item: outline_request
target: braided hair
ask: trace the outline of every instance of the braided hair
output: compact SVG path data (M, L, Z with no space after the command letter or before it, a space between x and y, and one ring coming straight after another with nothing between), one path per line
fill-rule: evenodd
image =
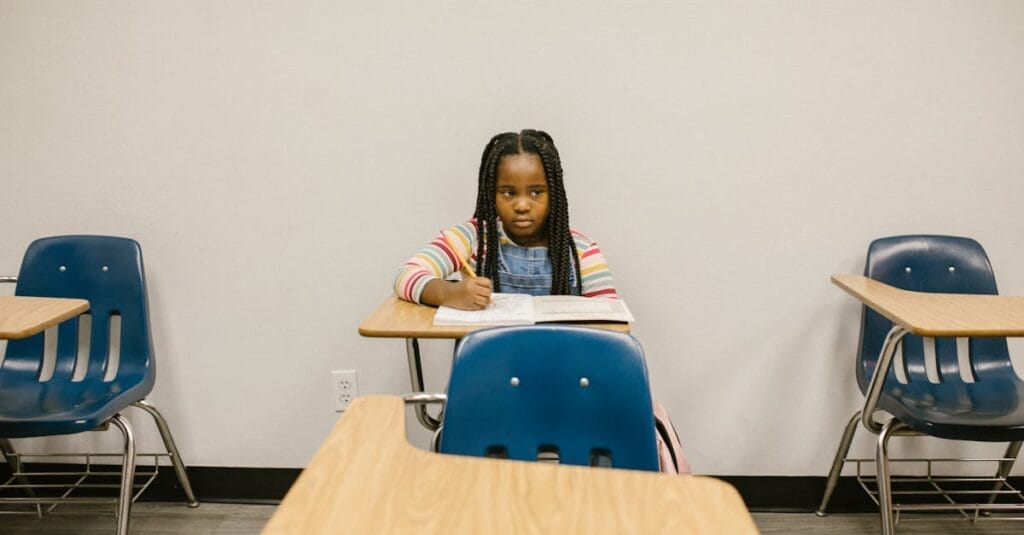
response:
M551 295L578 295L582 293L579 259L576 253L575 241L570 230L567 199L563 182L563 175L558 152L550 135L540 130L524 130L518 133L509 132L496 135L489 141L482 154L478 178L478 196L474 216L476 220L478 272L495 282L496 288L500 288L497 252L499 246L498 229L500 222L495 205L496 195L497 171L501 158L508 155L531 153L540 157L549 191L549 213L545 228L548 240L548 254L552 264L552 278ZM576 287L571 287L570 268L575 274Z

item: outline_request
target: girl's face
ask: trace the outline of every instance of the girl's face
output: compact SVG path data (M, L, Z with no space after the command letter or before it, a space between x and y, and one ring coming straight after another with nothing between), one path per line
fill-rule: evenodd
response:
M537 154L525 153L503 156L498 165L496 179L496 210L506 232L517 244L528 247L548 245L546 222L549 212L549 190L541 159Z

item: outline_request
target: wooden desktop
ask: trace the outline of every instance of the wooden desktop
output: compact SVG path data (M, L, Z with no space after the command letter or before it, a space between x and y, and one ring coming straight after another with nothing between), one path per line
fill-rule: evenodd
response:
M0 339L16 339L28 337L43 331L52 326L83 313L89 309L88 301L81 299L19 296L0 296Z
M758 531L736 489L713 478L437 454L413 448L405 437L405 407L401 398L390 396L359 397L338 423L288 493L263 531L265 535L305 533L603 533L742 534Z
M437 308L404 301L393 295L385 300L359 327L359 334L366 337L402 338L439 338L458 339L473 331L488 327L484 326L434 326L433 321ZM629 323L602 322L600 323L580 323L580 325L629 333Z
M933 337L940 336L960 337L983 336L1024 336L1024 296L926 293L902 290L862 275L846 274L832 275L832 282L894 323L917 335Z

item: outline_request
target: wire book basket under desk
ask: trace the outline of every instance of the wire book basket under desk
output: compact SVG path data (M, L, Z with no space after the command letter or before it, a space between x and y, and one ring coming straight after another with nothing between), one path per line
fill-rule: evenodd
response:
M38 516L48 513L95 511L97 507L110 506L110 514L116 514L121 477L122 453L15 453L5 455L10 474L0 486L0 515L13 514L34 514ZM134 474L132 501L136 501L158 476L162 461L169 468L169 455L165 453L137 453L139 463Z
M983 472L996 473L999 463L1009 462L1009 458L940 458L933 459L917 458L892 458L888 461L902 468L898 471L910 474L890 476L893 498L893 509L896 522L915 520L917 515L908 515L904 513L946 513L954 511L973 523L983 520L1001 520L1024 521L1020 511L1024 501L1024 493L1010 484L1006 477L985 477L946 475L941 473L957 467L971 466L973 472ZM879 506L878 485L874 459L858 458L849 458L845 461L856 466L856 481L875 504ZM994 503L988 502L995 495ZM1006 513L1016 511L1014 516Z

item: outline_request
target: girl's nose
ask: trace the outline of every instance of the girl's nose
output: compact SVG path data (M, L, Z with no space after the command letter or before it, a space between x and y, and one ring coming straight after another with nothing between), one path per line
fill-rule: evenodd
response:
M524 212L529 210L529 203L527 198L521 196L516 199L514 205L514 209L520 212Z

